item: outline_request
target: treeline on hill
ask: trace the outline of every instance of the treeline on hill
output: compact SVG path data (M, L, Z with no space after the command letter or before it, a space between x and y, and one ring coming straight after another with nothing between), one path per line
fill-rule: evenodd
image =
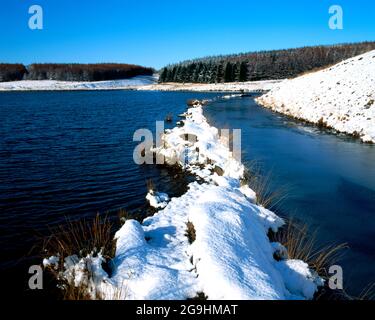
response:
M103 64L31 64L30 66L26 67L21 64L0 64L0 81L33 80L50 80L73 81L98 81L122 79L129 78L140 75L151 75L155 72L152 68L148 68L136 65L126 64L121 64L105 63Z
M362 43L307 47L292 49L279 50L244 53L235 55L217 56L185 61L180 63L166 66L160 72L159 82L181 82L204 83L238 82L264 80L279 79L294 77L308 71L328 66L371 50L375 49L375 42L362 42Z
M23 79L23 78L27 71L24 65L20 64L0 64L0 82L7 81L14 81Z

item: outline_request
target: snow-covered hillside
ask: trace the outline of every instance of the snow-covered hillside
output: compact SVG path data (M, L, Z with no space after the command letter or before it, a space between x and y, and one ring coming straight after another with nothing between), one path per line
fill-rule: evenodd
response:
M324 70L304 75L290 80L286 80L274 87L271 91L257 99L258 103L275 111L321 125L331 127L338 131L358 136L365 142L375 142L375 50L344 61Z
M41 90L45 91L66 90L99 90L122 89L131 87L135 87L149 85L153 84L157 82L157 76L137 76L132 78L120 80L116 80L92 82L73 82L50 80L26 80L20 81L4 82L0 83L0 91L36 91Z

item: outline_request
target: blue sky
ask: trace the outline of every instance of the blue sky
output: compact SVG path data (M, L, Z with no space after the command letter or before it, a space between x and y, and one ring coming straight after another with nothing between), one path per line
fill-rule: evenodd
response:
M241 0L152 0L60 0L1 0L0 15L0 62L18 62L28 64L34 62L122 62L139 64L158 68L169 63L202 56L270 49L288 48L308 45L375 40L375 0L311 0L289 1L271 0L263 1ZM28 8L35 4L41 5L44 11L44 30L33 30L28 29ZM344 30L332 30L328 28L328 8L335 4L341 5L344 11Z

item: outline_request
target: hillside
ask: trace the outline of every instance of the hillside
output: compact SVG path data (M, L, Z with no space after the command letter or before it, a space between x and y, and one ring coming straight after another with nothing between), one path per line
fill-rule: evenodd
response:
M77 64L71 63L67 64L48 63L44 64L32 64L28 66L25 66L21 64L0 64L0 82L28 80L46 80L69 81L100 81L126 79L138 76L151 76L155 71L151 68L147 68L142 66L129 64L106 63L94 64Z
M346 44L326 46L303 47L302 48L244 53L235 55L209 57L186 61L164 67L160 72L159 82L219 83L224 82L240 82L266 80L274 80L295 77L307 71L329 66L355 56L375 49L375 42L361 42L363 43Z
M333 128L340 132L351 134L360 137L362 141L375 143L375 50L356 57L349 59L329 68L293 79L284 81L277 85L268 93L257 99L258 103L275 111L311 122L319 125Z
M16 64L0 63L0 82L13 81L22 80L24 76L27 72L27 70L25 66L21 64Z

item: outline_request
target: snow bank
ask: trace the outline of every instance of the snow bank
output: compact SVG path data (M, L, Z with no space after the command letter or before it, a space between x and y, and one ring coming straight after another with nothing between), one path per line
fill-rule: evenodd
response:
M316 290L316 286L321 286L324 284L322 279L318 277L311 271L306 263L300 260L291 259L287 260L281 261L277 264L277 267L284 279L286 287L288 291L294 294L294 298L298 300L300 296L308 297L312 297Z
M141 86L135 89L139 90L160 91L180 91L203 92L248 92L263 91L267 91L273 88L277 84L282 80L266 80L264 81L235 82L227 83L215 83L209 84L187 83L165 83Z
M326 125L342 132L360 136L363 142L375 142L375 51L371 51L362 55L344 61L332 67L293 79L284 81L275 87L268 93L257 99L258 103L275 111L312 122L317 124Z
M273 252L266 235L266 229L259 216L260 209L250 203L238 189L194 182L190 184L188 192L179 198L173 198L167 207L144 221L142 225L133 220L127 221L117 234L117 248L115 261L116 271L111 280L117 283L127 283L128 299L185 299L203 291L211 299L282 299L287 295L283 282L274 265L276 261L272 257ZM188 220L195 226L196 239L190 246L186 233Z
M184 299L191 298L202 292L210 299L311 299L319 284L319 277L311 272L303 261L287 260L276 261L273 256L275 251L282 249L280 244L270 243L267 234L270 228L276 231L285 222L272 212L256 204L256 195L248 186L240 184L244 173L244 167L233 155L229 149L227 142L220 138L218 130L208 124L203 114L203 105L197 104L187 110L183 126L169 130L162 136L163 146L153 149L157 156L164 156L167 162L177 164L186 170L196 174L200 181L190 183L187 192L180 197L171 199L165 207L144 220L142 224L134 220L127 220L115 236L117 243L112 277L108 278L98 269L98 275L93 282L103 298L112 299L115 294L122 299ZM148 198L158 204L160 199L155 199L156 194L152 192ZM188 236L188 222L195 227ZM82 261L76 261L77 269L81 270ZM96 259L94 265L98 265Z
M150 205L151 206L155 208L164 208L167 204L170 199L169 198L168 194L160 192L156 192L152 190L150 190L146 196L146 199L149 201Z
M273 252L266 234L267 230L261 220L260 213L260 208L249 202L237 188L208 185L204 185L200 196L193 207L188 210L189 219L196 228L196 239L189 250L196 268L202 290L210 299L283 299L288 296L282 279L274 267L275 261L272 256Z
M41 90L45 91L62 90L100 90L123 89L135 88L139 86L154 84L158 80L157 76L137 76L132 78L120 80L103 81L93 82L73 82L50 80L27 80L8 82L0 82L0 91L34 91Z
M51 256L48 258L43 259L43 266L45 267L49 267L56 268L58 265L59 260L59 256Z
M69 283L73 284L77 287L83 286L92 299L95 299L99 296L111 296L113 286L110 282L108 275L102 268L102 263L105 262L105 259L100 253L97 255L90 254L83 258L80 258L76 255L69 256L64 259L64 271L62 275Z

